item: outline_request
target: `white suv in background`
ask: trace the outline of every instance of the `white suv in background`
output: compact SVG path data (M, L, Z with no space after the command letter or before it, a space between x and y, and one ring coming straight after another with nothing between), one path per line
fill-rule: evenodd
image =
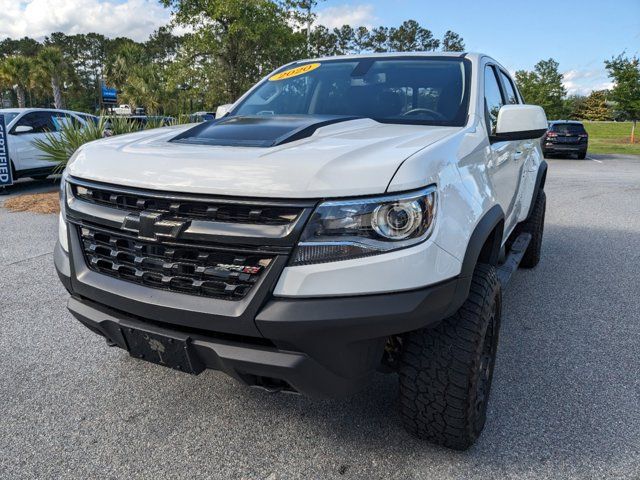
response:
M80 149L69 162L62 184L60 232L54 260L61 280L70 293L69 310L89 329L138 358L194 374L207 368L221 370L250 386L320 396L345 396L362 388L377 370L399 374L401 419L414 435L458 450L471 446L484 427L500 327L503 288L518 266L535 267L540 257L544 220L546 167L539 142L548 125L542 108L525 104L506 70L486 54L394 53L303 60L284 66L263 79L213 122L142 132L93 142Z
M21 109L0 109L0 114L4 115L5 122L8 134L8 150L13 169L13 178L28 177L39 179L45 178L52 173L57 165L42 158L42 153L34 144L34 139L44 139L47 133L57 134L61 126L65 121L74 120L83 125L89 122L96 122L98 117L80 112L52 109L25 108Z

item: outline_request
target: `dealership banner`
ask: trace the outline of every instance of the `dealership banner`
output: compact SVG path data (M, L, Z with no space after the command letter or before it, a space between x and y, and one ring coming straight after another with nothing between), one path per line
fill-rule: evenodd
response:
M117 105L117 89L109 87L102 81L101 90L101 103L107 105Z
M9 155L8 142L5 121L4 115L0 114L0 187L11 185L13 182L11 166Z

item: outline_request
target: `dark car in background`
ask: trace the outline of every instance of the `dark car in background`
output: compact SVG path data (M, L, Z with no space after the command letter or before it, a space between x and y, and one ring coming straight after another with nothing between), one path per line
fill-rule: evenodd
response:
M554 121L549 123L549 128L542 139L542 149L545 156L560 155L569 155L576 154L578 159L585 159L588 147L588 135L582 123L577 121L568 121L562 120L560 121Z

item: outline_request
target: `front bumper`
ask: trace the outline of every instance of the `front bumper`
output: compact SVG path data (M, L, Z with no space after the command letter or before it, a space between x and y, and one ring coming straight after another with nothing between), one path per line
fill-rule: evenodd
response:
M457 278L421 289L401 292L361 296L323 298L281 299L267 295L257 308L238 317L221 315L218 311L207 312L205 303L198 299L197 311L184 304L179 308L165 303L156 291L151 295L135 285L124 285L122 296L113 291L113 278L78 270L74 263L82 260L72 258L57 244L54 257L59 277L71 294L68 307L72 314L87 327L124 349L128 349L121 329L132 328L166 336L178 335L187 336L199 361L207 368L223 371L246 384L271 389L290 390L316 397L337 397L351 394L361 389L380 365L386 341L389 336L433 325L455 312L466 298L470 279ZM255 330L247 329L247 322L253 324ZM213 306L218 302L207 300Z

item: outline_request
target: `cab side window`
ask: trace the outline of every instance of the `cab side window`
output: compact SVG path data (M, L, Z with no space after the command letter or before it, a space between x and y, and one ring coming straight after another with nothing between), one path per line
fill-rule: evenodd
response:
M72 126L81 127L82 125L79 119L72 116L68 114L64 113L54 112L51 119L55 129L53 130L58 132L62 130L62 128L66 126L70 127Z
M506 97L506 104L517 104L519 103L517 94L516 93L515 88L511 80L504 72L500 71L500 74L505 91Z
M494 68L490 66L486 66L485 69L484 81L485 85L485 119L489 135L494 135L497 121L498 113L504 102L498 80L496 76Z
M77 116L83 121L88 124L92 124L99 125L99 118L91 115L86 115L78 114ZM201 120L200 121L210 120L213 118L208 118L208 116L207 115L203 115Z
M28 133L36 134L40 133L53 132L57 130L56 125L53 120L53 116L51 112L30 112L25 115L17 122L15 126L30 126L33 130Z

